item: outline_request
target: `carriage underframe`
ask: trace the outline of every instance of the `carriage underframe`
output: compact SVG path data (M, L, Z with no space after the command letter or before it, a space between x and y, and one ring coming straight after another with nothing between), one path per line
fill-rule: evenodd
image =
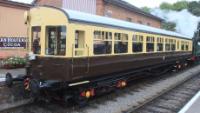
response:
M148 76L150 75L153 76L157 76L173 70L176 71L180 69L184 68L191 64L194 59L192 59L192 54L188 53L183 53L175 54L170 53L165 59L166 60L158 60L164 57L162 57L153 60L151 59L149 60L156 61L163 61L161 62L156 62L152 63L148 61L143 60L143 64L141 61L137 61L144 65L145 66L137 65L142 67L129 68L125 68L125 65L118 64L118 66L122 68L123 67L122 71L112 70L114 66L111 66L110 71L110 73L106 74L97 75L98 71L94 70L96 71L96 75L91 76L88 72L88 75L84 74L84 78L75 80L61 80L53 78L54 79L45 79L39 76L31 75L34 71L39 72L36 67L38 67L37 63L31 63L32 61L30 63L26 70L27 70L27 75L21 76L22 77L13 78L11 74L9 73L6 74L6 84L10 87L16 82L20 82L25 85L24 86L25 91L30 94L31 97L37 98L44 97L48 97L48 99L58 97L62 100L68 101L69 99L73 99L78 100L78 102L95 96L114 89L119 89L127 86L128 83L135 79ZM107 67L102 66L101 69L105 72ZM50 61L47 60L50 66L51 65L52 66ZM45 75L45 77L50 78L50 76ZM49 70L52 70L47 67L45 67ZM61 78L62 78L60 74L60 76L56 75ZM48 64L42 64L45 66ZM145 59L143 58L140 56L141 59ZM44 61L40 61L38 62L42 62ZM79 68L80 70L80 67L76 67ZM42 71L44 71L43 68ZM48 72L51 73L51 71Z

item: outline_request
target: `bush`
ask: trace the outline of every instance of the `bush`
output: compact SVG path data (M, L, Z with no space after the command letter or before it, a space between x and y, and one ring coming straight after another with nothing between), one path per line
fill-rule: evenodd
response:
M188 7L189 3L189 2L182 0L184 1L179 1L173 4L167 3L168 2L164 2L160 5L160 9L165 10L169 10L180 11L184 9L188 9L189 5Z
M25 67L27 60L25 58L15 57L12 57L8 58L4 60L3 61L3 68L8 69L12 69L21 68Z
M166 30L175 31L177 30L175 29L176 27L176 23L170 22L163 22L161 28Z

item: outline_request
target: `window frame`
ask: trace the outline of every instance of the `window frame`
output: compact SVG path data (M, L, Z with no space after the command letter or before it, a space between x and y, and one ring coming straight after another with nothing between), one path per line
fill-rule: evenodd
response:
M33 54L40 55L42 54L42 47L41 43L42 39L41 41L42 33L42 26L31 26L31 42L30 46L31 44L30 48L33 53ZM33 45L34 47L33 42L34 44L33 35L33 29L37 27L39 27L40 31L40 35L39 33L40 37L39 39L41 40L39 42L40 46L40 50L39 51L41 52L37 53L34 53L33 48L34 50Z
M166 37L164 41L165 41L165 52L171 52L171 51L170 38L168 38ZM169 46L169 50L167 50L167 46Z
M93 55L96 56L109 55L113 54L112 53L113 43L112 45L113 41L113 33L111 31L99 30L94 30L93 33ZM109 53L97 54L95 54L95 50L94 45L95 47L95 41L101 41L105 43L108 42L106 43L111 43L110 49ZM100 38L94 38L98 35L95 35L95 31L96 33L100 33L98 37Z
M146 53L154 53L155 51L155 38L156 40L155 36L149 35L147 36L146 37ZM149 49L148 48L148 44L153 44L152 48L153 46L153 50L152 51L148 51Z
M186 42L182 40L181 43L181 51L186 51L185 43Z
M120 54L128 54L129 44L129 34L125 33L114 32L116 33L113 34L114 38L114 53L115 55ZM116 44L115 46L116 42L127 43L127 51L125 52L116 52L115 50ZM126 37L125 41L123 38L125 38L121 35L125 35L126 36L125 39ZM117 35L119 36L117 40L116 38L116 34Z
M45 51L44 52L46 53L43 53L47 56L48 56L63 57L67 55L67 26L65 25L49 25L45 26ZM47 54L47 50L49 47L48 42L49 44L49 36L48 38L49 34L48 31L48 27L51 28L55 28L58 36L58 28L61 27L61 28L64 27L65 29L64 35L65 37L65 50L63 55L59 54L58 53L58 48L56 48L57 50L56 49L57 53L58 54L54 54L50 55L52 54ZM63 34L60 34L60 40L62 36L62 35ZM62 33L62 28L60 32L61 33ZM58 40L55 42L58 43Z
M143 53L143 48L144 44L143 46L144 40L144 36L140 34L133 34L132 37L131 41L132 45L132 53ZM141 46L141 51L134 51L134 45L137 44L141 44L142 48Z
M177 50L176 47L177 47L176 44L177 40L173 38L171 38L170 46L171 52L175 52ZM173 48L173 46L174 46L174 47Z
M164 52L164 38L162 37L157 37L156 41L157 40L156 48L157 50L155 51L160 52ZM161 46L162 44L162 50L158 50L159 43Z

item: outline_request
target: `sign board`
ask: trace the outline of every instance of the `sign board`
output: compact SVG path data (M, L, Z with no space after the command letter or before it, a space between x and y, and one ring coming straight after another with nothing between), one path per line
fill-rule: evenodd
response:
M27 38L25 37L0 37L0 49L13 49L24 48L25 50L26 46Z

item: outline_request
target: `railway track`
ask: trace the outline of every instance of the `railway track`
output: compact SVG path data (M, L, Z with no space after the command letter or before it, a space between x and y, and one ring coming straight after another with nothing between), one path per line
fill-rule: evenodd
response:
M123 112L126 113L178 113L189 100L200 90L200 75L196 75L198 76L195 76L190 79L186 80L182 83L176 86L174 86L165 91L154 97L153 97L142 104L140 106L132 108L127 111Z
M166 74L165 76L150 77L140 80L133 81L130 86L124 89L120 90L98 97L97 97L89 102L87 106L83 108L79 108L78 106L70 105L66 105L55 103L34 103L19 107L3 111L1 112L4 113L39 113L37 112L44 113L123 113L127 112L131 113L134 112L135 108L139 108L146 104L143 103L152 102L150 101L154 98L158 97L165 92L169 91L169 89L172 89L177 86L197 75L200 71L199 70L200 66L195 67L187 70L183 72Z

